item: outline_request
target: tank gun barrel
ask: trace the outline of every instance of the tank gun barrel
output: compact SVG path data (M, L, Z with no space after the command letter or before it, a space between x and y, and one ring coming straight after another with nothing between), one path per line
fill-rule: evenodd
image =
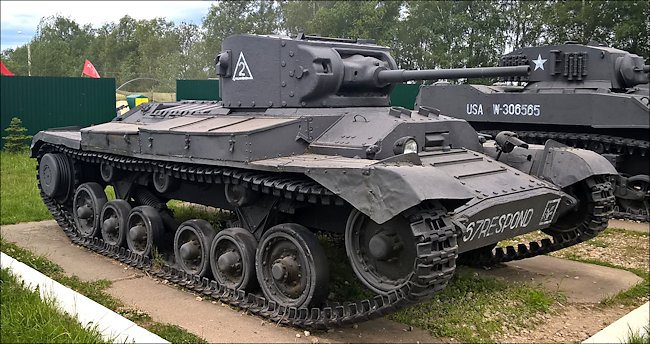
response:
M379 71L376 77L379 83L397 83L412 80L429 80L444 79L467 78L496 77L504 77L527 76L530 72L530 66L509 66L507 67L492 67L470 68L440 69L436 70L432 69L424 70L385 70Z

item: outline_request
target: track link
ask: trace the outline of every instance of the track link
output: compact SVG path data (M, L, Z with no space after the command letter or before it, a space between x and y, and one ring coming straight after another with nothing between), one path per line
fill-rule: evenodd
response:
M592 150L600 154L609 154L636 155L644 157L650 155L650 142L648 141L605 135L585 133L553 132L538 131L514 131L520 139L533 144L544 144L546 140L551 139L572 147ZM650 212L646 214L615 210L613 214L615 218L646 222L650 222ZM481 130L481 132L496 137L500 130Z
M40 194L47 208L72 242L103 255L140 269L149 274L239 308L243 309L274 322L305 328L325 328L365 321L390 314L408 305L424 300L434 293L443 289L454 274L457 254L456 232L446 212L442 209L422 207L409 217L411 231L418 243L415 270L408 283L401 288L384 295L376 295L371 298L350 302L335 303L321 308L298 308L279 305L259 295L229 288L216 281L191 275L166 263L154 263L151 259L134 253L125 248L111 245L98 238L84 238L79 235L73 218L71 201L60 203L43 192L37 175ZM240 183L254 190L299 201L320 204L343 204L343 200L309 179L288 175L279 175L228 168L161 162L99 153L79 151L65 147L46 144L39 149L38 162L45 153L56 152L65 154L74 161L98 164L104 162L123 170L152 172L157 171L170 173L177 178L206 183ZM74 188L80 184L79 179L76 175Z

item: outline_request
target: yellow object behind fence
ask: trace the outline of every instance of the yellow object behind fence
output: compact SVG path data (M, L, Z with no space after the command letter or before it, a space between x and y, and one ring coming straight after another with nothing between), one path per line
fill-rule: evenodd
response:
M136 98L135 101L135 106L138 106L143 103L148 103L149 101L149 99L145 97L146 98Z

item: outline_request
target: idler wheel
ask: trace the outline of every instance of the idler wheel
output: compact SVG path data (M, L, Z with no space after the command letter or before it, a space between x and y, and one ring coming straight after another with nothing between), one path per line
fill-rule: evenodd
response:
M89 182L80 185L76 191L73 200L73 217L79 233L82 237L94 237L99 235L101 228L101 212L107 200L104 190L98 183Z
M146 256L150 255L156 244L159 244L164 230L164 225L159 212L153 207L144 205L133 208L130 213L128 218L126 239L128 248L133 252L140 255Z
M262 237L256 253L256 267L257 277L265 297L287 307L305 307L316 306L327 296L329 275L328 264L324 251L315 235L306 228L298 224L292 223L286 223L277 225L269 229Z
M210 256L211 268L214 279L230 288L245 290L250 290L257 285L255 270L255 252L257 245L257 241L253 235L247 230L242 228L235 227L225 229L219 232L215 237L210 250Z
M201 219L193 219L183 222L178 228L174 237L174 253L177 264L187 273L203 277L210 270L209 249L215 237L215 231L211 225L206 221Z
M409 222L400 215L383 224L379 225L358 210L353 210L350 215L346 226L345 237L346 252L354 271L363 284L373 291L379 294L386 294L401 287L408 282L415 269L416 253L417 247L411 232Z
M72 187L74 178L73 173L73 167L69 158L63 154L59 153L47 153L41 157L38 168L39 172L39 180L41 188L46 195L50 197L55 198L60 202L64 203L72 193L74 189Z
M101 218L101 237L108 244L122 247L126 246L126 238L129 230L128 221L129 215L132 209L130 204L126 201L122 199L116 199L106 203L102 209Z

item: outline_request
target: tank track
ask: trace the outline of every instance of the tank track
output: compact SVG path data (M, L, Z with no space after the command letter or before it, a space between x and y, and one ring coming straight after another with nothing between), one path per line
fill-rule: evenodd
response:
M650 155L650 142L648 141L596 134L584 133L553 132L539 131L513 131L523 140L529 143L536 144L544 144L546 140L551 139L576 148L581 148L593 150L600 154L621 154L645 156ZM650 222L650 214L643 214L621 211L614 211L613 217L617 218L637 221ZM481 132L495 137L499 130L481 130Z
M583 224L582 233L576 230L558 235L554 235L538 241L529 242L528 244L522 243L517 244L516 248L512 245L504 247L498 247L489 251L478 252L462 258L463 263L470 265L487 267L507 262L524 259L557 251L567 247L575 245L592 238L607 228L608 219L612 216L615 202L615 197L613 196L611 183L608 182L605 177L599 176L597 181L592 181L588 184L595 204L594 211L589 220Z
M445 212L440 209L422 208L408 217L411 229L417 243L416 271L404 286L390 293L352 302L331 303L321 308L299 308L282 306L259 295L229 288L214 280L191 275L167 263L158 263L121 247L110 245L98 238L83 238L78 233L72 213L72 197L63 204L45 194L42 190L38 174L37 180L41 196L46 206L64 232L73 243L141 270L148 274L222 302L260 316L270 321L303 328L328 328L365 321L387 315L407 306L423 300L445 287L455 271L457 252L456 232ZM241 183L259 191L310 203L331 204L344 204L341 199L309 179L300 180L272 174L228 168L151 161L100 153L84 152L60 146L44 145L39 151L38 162L45 153L56 152L65 154L78 162L98 163L103 162L128 171L148 171L165 170L182 179L208 183L215 182ZM78 174L75 178L75 189L80 183Z

